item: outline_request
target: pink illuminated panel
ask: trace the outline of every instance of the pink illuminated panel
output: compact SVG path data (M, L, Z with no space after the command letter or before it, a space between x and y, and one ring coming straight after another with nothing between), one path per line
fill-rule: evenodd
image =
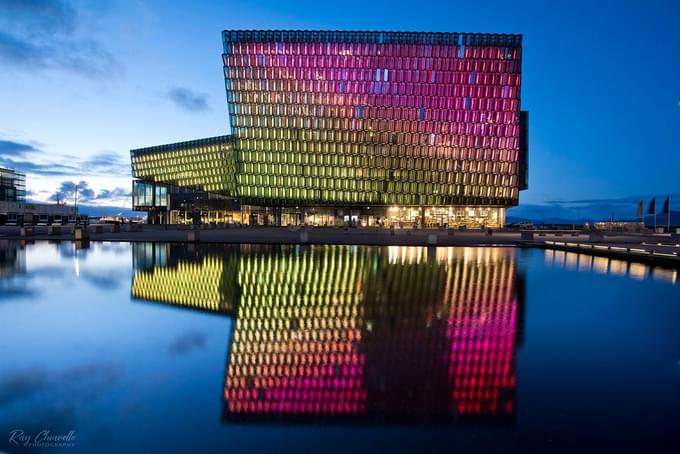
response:
M514 367L518 301L516 296L511 293L513 284L508 276L506 282L502 282L497 292L480 295L478 300L463 298L450 315L448 335L452 338L449 372L453 380L453 392L452 407L456 413L464 415L483 415L512 414L514 410L514 390L516 385Z
M349 248L330 248L302 255L290 254L276 256L270 259L268 255L246 254L241 257L238 278L242 291L242 299L238 312L227 371L224 395L227 413L239 416L254 414L269 415L343 415L364 413L366 392L363 388L364 357L357 349L361 336L359 315L360 285L363 264L352 259Z
M319 246L303 252L287 251L274 256L252 252L241 255L238 276L241 296L226 373L224 395L226 419L269 417L283 418L352 417L455 419L461 417L506 418L514 415L516 338L518 334L520 297L513 253L474 249L438 248L436 257L427 258L427 248L392 247L388 249L342 246Z
M276 32L225 32L224 66L231 126L240 155L238 182L242 197L255 200L295 200L313 203L440 204L514 205L518 197L519 122L521 71L521 37L517 35L481 35L446 33Z

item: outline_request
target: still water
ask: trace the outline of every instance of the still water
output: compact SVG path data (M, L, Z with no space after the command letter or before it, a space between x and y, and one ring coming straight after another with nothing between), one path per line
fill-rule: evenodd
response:
M322 246L189 245L158 243L94 243L78 247L70 242L29 244L0 241L0 450L11 452L331 452L457 450L461 452L570 452L600 450L678 452L680 438L680 290L678 271L568 253L508 248L453 248ZM21 447L16 442L29 440L28 446L45 430L65 441L63 447Z

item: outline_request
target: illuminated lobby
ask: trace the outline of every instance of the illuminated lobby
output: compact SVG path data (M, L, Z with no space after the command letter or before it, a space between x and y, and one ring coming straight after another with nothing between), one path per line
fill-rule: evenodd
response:
M235 223L264 225L373 226L402 228L425 227L497 228L505 224L505 210L519 203L519 192L527 188L528 114L520 106L522 35L453 33L314 31L223 31L223 66L231 135L131 150L134 209L148 212L148 223Z

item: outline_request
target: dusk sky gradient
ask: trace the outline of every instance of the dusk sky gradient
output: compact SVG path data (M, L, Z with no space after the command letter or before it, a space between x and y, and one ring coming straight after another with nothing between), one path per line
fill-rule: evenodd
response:
M532 217L551 216L573 217L576 206L584 217L635 216L635 200L674 193L674 209L680 209L680 1L493 1L480 2L346 1L230 1L220 2L132 1L0 0L0 165L25 170L32 200L48 200L65 182L86 181L92 204L130 207L129 149L226 134L229 130L221 57L223 29L325 29L510 33L523 33L522 109L530 111L529 165L530 189L519 194L521 206L508 214Z

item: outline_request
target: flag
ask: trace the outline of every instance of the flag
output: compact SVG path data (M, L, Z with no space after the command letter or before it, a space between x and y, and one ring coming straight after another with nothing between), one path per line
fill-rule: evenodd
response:
M639 200L637 211L637 216L638 218L642 218L644 214L644 203L642 199Z
M656 199L654 196L650 202L649 206L648 207L647 214L656 214Z
M664 214L668 214L670 211L670 194L666 199L661 213Z

